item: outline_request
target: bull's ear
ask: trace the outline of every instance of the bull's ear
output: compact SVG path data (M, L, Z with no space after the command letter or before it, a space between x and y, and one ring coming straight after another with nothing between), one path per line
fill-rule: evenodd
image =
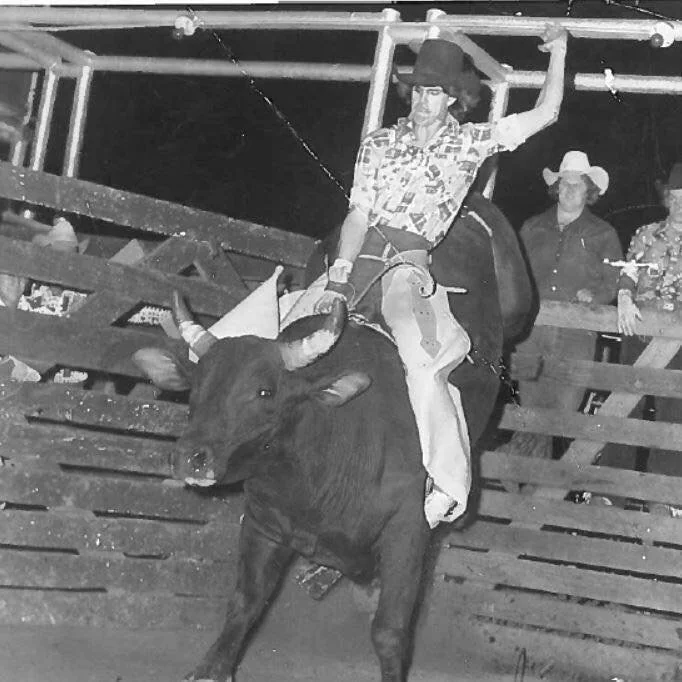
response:
M175 391L187 390L190 386L189 378L178 360L170 353L161 348L141 348L133 354L132 359L136 366L158 387L164 390Z
M371 384L371 378L366 373L360 372L349 372L341 375L329 383L319 388L316 397L324 404L335 407L342 405L364 392Z

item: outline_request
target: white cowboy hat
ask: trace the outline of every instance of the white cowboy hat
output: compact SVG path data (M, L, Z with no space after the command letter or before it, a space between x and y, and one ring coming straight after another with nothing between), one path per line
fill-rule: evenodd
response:
M599 194L603 195L606 191L609 185L609 175L603 168L596 166L591 166L587 156L584 152L576 151L569 151L564 155L558 173L546 168L542 172L543 178L548 186L553 185L560 177L569 176L587 175L599 189Z

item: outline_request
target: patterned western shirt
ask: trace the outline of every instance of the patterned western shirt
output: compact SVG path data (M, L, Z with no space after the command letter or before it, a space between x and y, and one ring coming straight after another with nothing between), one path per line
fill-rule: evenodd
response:
M557 207L553 206L542 214L532 217L523 224L520 233L540 299L576 301L577 292L583 288L591 291L594 303L609 304L616 295L619 272L617 268L603 263L604 259L619 261L622 257L622 248L615 229L586 208L579 217L560 230L557 221Z
M443 126L424 147L416 145L412 122L405 118L400 119L395 126L374 131L364 141L358 153L350 204L368 216L369 226L386 226L419 234L435 246L445 235L466 196L479 168L485 159L498 151L513 150L527 139L518 123L516 114L505 117L494 123L470 124L461 125L449 114Z
M634 297L638 305L652 305L667 311L679 310L682 305L682 231L673 228L664 221L645 225L639 228L632 238L626 260L633 260L639 263L654 263L658 268L622 268L619 287L634 290Z

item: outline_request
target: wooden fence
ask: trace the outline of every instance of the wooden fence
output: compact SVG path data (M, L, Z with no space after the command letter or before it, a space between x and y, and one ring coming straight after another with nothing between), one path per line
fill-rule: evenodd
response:
M672 314L646 314L639 331L653 338L634 366L514 355L511 360L511 376L528 380L544 376L609 395L594 415L507 405L498 426L503 430L574 438L561 460L533 459L509 449L482 452L480 463L481 490L477 520L464 531L452 531L445 540L436 570L447 583L447 600L475 619L482 637L494 638L496 648L525 652L532 670L579 675L576 679L682 680L682 516L659 516L648 512L648 502L682 507L681 478L597 466L593 463L607 442L682 450L682 425L640 420L628 417L643 395L682 396L682 371L664 369L682 344L682 327ZM617 333L614 307L545 303L535 324ZM576 503L577 491L627 499L624 507L599 507Z
M233 572L241 503L238 490L223 498L170 481L169 454L187 416L184 404L155 399L128 359L132 350L155 340L163 330L130 322L143 305L169 308L172 289L180 289L206 323L218 318L282 262L297 283L314 242L299 236L83 182L0 164L0 196L80 217L79 230L91 238L86 253L59 253L29 242L41 226L8 214L0 229L0 271L88 294L83 307L62 317L0 307L0 355L14 355L45 370L64 367L86 371L91 378L121 376L128 382L126 389L0 379L0 623L119 625L127 627L215 626L219 622ZM682 397L682 372L664 369L682 342L682 325L660 315L645 317L643 331L655 337L635 367L513 356L511 366L515 378L544 374L610 394L595 415L506 406L499 425L502 430L557 435L575 439L561 461L535 460L514 452L488 451L481 454L477 520L465 529L444 534L423 638L446 643L462 623L479 638L481 650L508 661L523 653L529 670L579 679L682 680L682 518L655 516L640 502L653 500L682 507L682 486L672 477L598 467L592 463L605 441L679 448L682 426L635 420L627 417L643 393ZM615 332L613 308L554 304L544 306L536 323ZM625 509L573 503L570 490L617 496L633 501ZM145 255L131 264L109 257L135 237Z
M196 492L170 480L169 452L186 419L184 405L154 400L149 386L129 360L131 350L155 343L164 332L158 325L134 324L134 315L146 307L162 311L170 309L172 290L180 290L201 319L207 324L218 319L282 264L291 283L300 283L307 258L315 244L309 238L81 181L28 170L0 162L0 194L13 206L66 215L77 226L80 240L90 240L84 253L59 252L30 242L33 236L50 228L8 209L0 227L0 272L88 295L81 306L62 316L37 314L31 311L0 306L0 356L15 356L48 377L61 367L88 373L87 381L76 386L50 382L19 383L5 376L0 382L0 622L93 624L150 627L215 625L221 617L232 572L241 505L238 493L223 499ZM117 258L115 254L135 238L137 258ZM110 378L124 379L125 389L111 385Z

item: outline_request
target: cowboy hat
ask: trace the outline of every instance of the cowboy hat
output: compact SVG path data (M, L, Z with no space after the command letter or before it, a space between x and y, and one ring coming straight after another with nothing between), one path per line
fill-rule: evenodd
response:
M427 39L423 43L416 60L413 72L406 74L397 73L397 78L408 85L439 86L450 95L455 95L458 90L465 89L475 94L479 92L481 85L479 77L473 69L465 69L465 55L461 48L456 44L444 39Z
M543 169L542 174L544 180L548 186L553 185L560 177L582 175L587 175L597 187L599 190L599 195L603 195L606 191L609 185L609 175L603 168L596 166L591 166L587 156L584 152L576 151L569 151L564 155L558 172L554 172L548 168Z

